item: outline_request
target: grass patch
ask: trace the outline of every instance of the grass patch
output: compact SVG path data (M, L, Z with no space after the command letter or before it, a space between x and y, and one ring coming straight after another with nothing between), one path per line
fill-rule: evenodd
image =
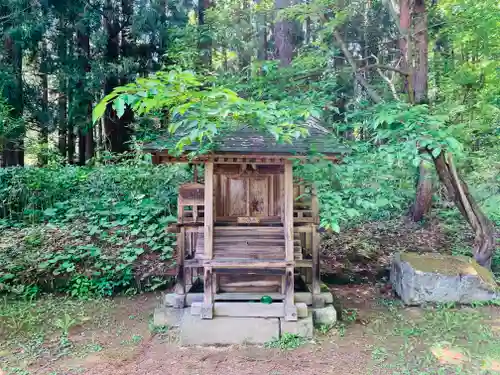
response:
M82 346L72 342L70 333L84 325L91 324L98 327L105 324L109 317L107 313L113 307L113 302L103 299L89 301L75 300L65 297L48 296L39 300L15 300L4 297L0 300L0 367L11 373L17 368L24 369L38 361L44 361L86 351L100 351L99 343L86 344Z
M500 336L494 330L493 318L489 316L488 312L498 315L498 323L500 323L500 314L494 310L466 308L459 308L444 305L420 309L414 308L405 309L397 306L388 306L388 311L378 316L371 324L371 332L379 341L372 351L372 358L376 366L386 368L389 374L485 374L498 373L500 369Z
M308 341L302 337L295 334L287 333L283 333L281 338L277 338L265 344L265 348L277 348L283 350L293 350L303 345Z

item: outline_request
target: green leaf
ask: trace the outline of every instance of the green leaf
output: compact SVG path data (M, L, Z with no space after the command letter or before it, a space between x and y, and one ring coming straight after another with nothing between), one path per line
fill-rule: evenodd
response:
M125 109L125 102L121 95L113 101L113 109L115 109L118 117L120 118L124 115Z
M441 148L437 147L432 150L432 154L433 158L436 158L441 154L442 150Z
M106 110L107 104L107 103L104 99L96 105L93 110L92 115L92 120L93 124L94 124L102 118Z
M338 223L339 222L334 222L331 224L332 230L336 233L340 233L340 227Z

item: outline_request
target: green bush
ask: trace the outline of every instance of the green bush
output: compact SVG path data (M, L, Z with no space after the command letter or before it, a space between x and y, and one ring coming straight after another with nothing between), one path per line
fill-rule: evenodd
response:
M165 275L172 264L175 237L166 233L165 227L176 219L177 186L189 178L189 171L183 166L154 166L148 163L129 160L118 164L89 167L70 166L47 168L16 168L0 170L0 230L0 291L20 293L36 290L66 292L76 297L85 298L95 295L109 295L119 291L138 288L156 288L166 283Z

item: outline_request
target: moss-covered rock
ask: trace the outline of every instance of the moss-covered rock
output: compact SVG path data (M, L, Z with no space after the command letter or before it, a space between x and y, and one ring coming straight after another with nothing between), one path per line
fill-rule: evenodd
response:
M391 281L396 292L407 305L416 305L428 302L448 302L469 303L477 301L486 301L498 298L497 285L491 272L480 265L469 257L434 254L396 253L393 259L391 269Z

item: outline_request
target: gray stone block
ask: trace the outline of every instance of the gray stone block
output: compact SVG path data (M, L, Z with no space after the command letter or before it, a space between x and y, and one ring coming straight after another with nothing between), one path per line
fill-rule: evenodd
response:
M298 318L307 318L308 316L308 308L306 304L304 303L296 303L295 305L297 309L297 314Z
M185 307L186 296L184 295L173 293L168 293L164 295L164 306L168 307L172 307L181 309Z
M426 302L437 303L455 302L460 303L470 303L476 301L488 301L499 297L493 276L490 271L480 266L472 259L467 257L433 254L398 253L394 255L391 267L391 282L394 290L406 305L419 305Z
M295 334L295 335L306 338L312 338L313 336L314 330L312 314L309 314L309 316L302 318L295 322L289 321L285 321L284 319L280 319L281 336L285 333Z
M322 308L315 308L313 311L313 318L314 324L319 325L333 325L337 320L337 313L333 305L328 305Z
M191 315L189 309L185 309L185 313L182 320L179 336L180 344L184 346L193 345L215 345L252 344L263 344L275 338L279 337L279 331L280 327L278 318L245 318L219 317L209 320L202 319L198 316Z
M153 323L154 326L163 327L163 326L174 327L179 327L184 313L183 309L170 308L164 307L157 307L154 312Z

